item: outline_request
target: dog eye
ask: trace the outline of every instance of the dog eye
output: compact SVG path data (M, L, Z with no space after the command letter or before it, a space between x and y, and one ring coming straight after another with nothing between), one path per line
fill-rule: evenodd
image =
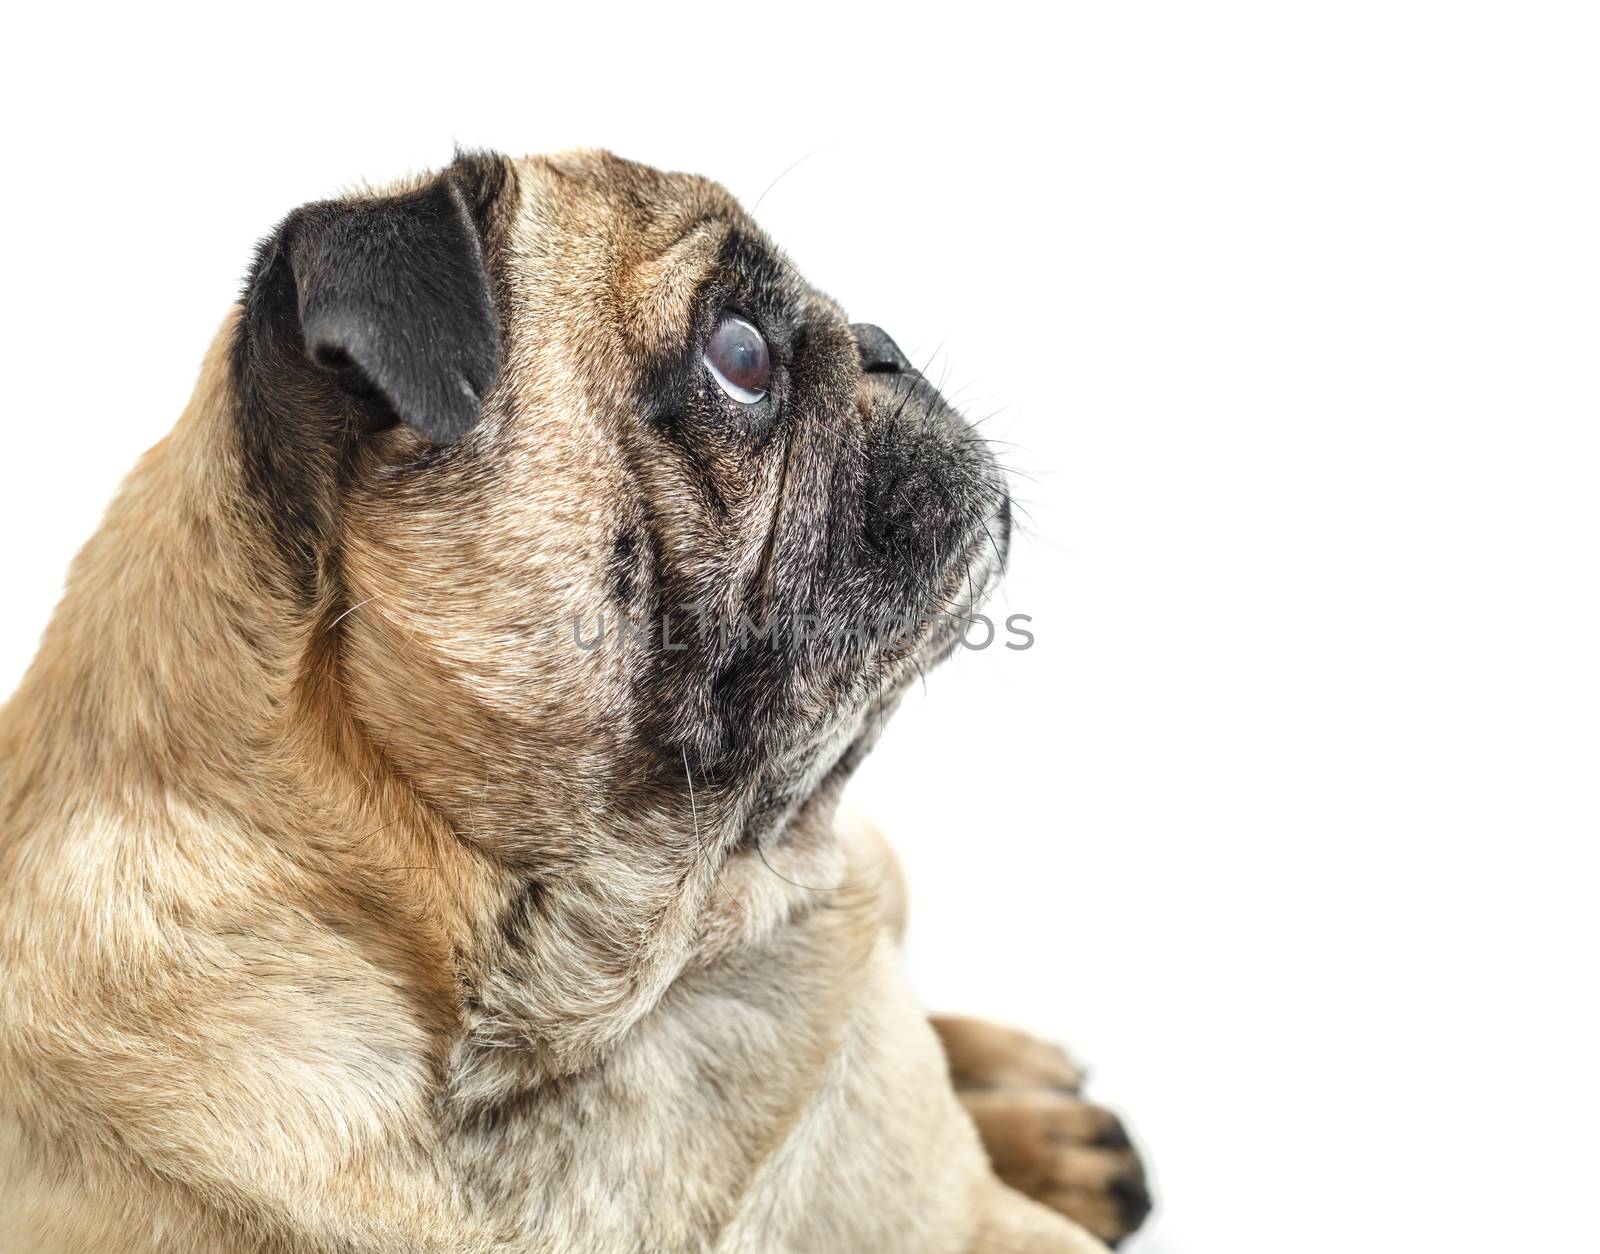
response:
M770 355L766 341L756 327L733 313L724 313L705 350L704 361L723 392L741 404L753 404L765 397L770 378Z

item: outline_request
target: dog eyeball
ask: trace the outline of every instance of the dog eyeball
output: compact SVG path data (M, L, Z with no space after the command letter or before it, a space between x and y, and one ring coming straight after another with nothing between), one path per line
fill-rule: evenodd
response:
M724 313L705 350L704 362L725 395L742 404L752 404L761 400L766 394L770 378L770 356L767 343L757 328L743 318L731 313Z

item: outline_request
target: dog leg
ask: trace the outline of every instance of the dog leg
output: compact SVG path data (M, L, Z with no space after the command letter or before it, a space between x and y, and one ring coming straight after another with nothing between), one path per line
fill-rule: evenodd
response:
M1077 1222L1112 1246L1136 1231L1150 1211L1151 1202L1141 1161L1115 1114L1082 1100L1083 1071L1058 1048L1013 1029L960 1017L933 1017L932 1024L943 1042L954 1087L977 1127L996 1174L1011 1187Z
M943 1046L952 1084L976 1126L995 1173L1010 1189L1000 1190L991 1224L993 1231L978 1248L1004 1250L1059 1250L1059 1222L1048 1226L1041 1245L1020 1235L1037 1221L1037 1206L1024 1206L1013 1190L1078 1223L1112 1245L1138 1229L1151 1207L1140 1161L1115 1115L1080 1099L1085 1073L1060 1048L1018 1030L970 1018L934 1015L930 1021ZM884 926L897 940L903 935L906 919L906 886L892 847L879 829L854 812L842 811L836 829L851 851L856 873L877 887Z

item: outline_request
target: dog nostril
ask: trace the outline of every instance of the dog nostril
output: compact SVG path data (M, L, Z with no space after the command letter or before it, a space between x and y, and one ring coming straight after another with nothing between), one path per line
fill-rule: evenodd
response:
M863 373L900 373L910 369L910 363L889 335L875 325L858 323L851 326L857 342Z

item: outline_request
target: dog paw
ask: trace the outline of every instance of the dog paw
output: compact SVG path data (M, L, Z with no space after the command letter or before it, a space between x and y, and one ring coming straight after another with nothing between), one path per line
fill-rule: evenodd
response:
M1053 1089L1072 1094L1080 1093L1085 1073L1058 1047L1018 1030L981 1020L955 1016L935 1016L930 1020L943 1045L952 1082L957 1091L969 1089Z
M1117 1116L1062 1090L1000 1088L964 1090L958 1094L973 1119L997 1176L1009 1186L1065 1215L1113 1247L1138 1229L1152 1207L1142 1164Z

